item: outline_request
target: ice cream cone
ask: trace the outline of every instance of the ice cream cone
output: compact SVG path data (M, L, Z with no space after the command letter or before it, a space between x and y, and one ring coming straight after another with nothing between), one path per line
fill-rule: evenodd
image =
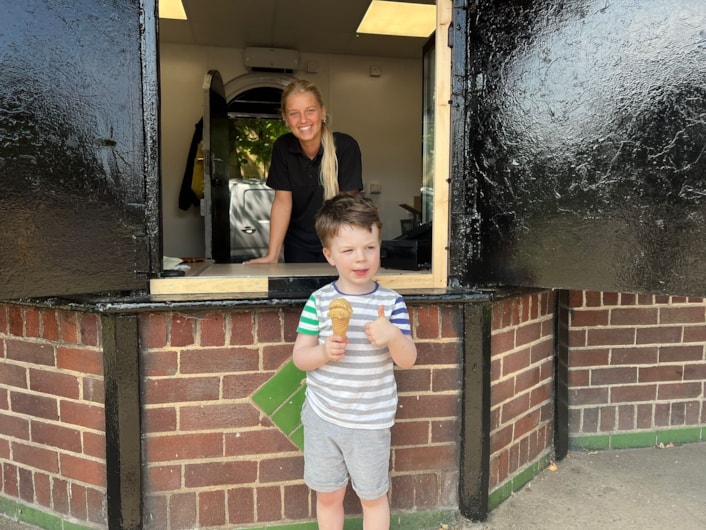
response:
M349 302L344 298L339 298L332 301L329 305L329 310L328 315L332 320L333 334L347 339L347 332L352 314L353 310Z

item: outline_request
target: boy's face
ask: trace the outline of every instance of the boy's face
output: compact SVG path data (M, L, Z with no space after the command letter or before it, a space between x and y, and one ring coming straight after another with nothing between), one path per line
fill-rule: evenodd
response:
M374 286L373 277L378 271L380 264L380 236L378 226L373 226L371 232L364 228L343 225L323 250L324 255L329 263L337 268L339 278L337 285L341 291L351 294L363 294L371 291Z

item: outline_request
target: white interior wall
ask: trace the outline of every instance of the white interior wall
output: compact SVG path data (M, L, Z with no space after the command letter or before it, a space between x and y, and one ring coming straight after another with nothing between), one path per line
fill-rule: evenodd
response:
M400 220L410 216L399 204L411 204L421 185L421 154L422 62L418 60L313 54L301 54L301 65L317 72L294 72L295 76L306 78L317 84L326 102L333 129L351 134L360 143L363 160L363 176L366 183L376 182L381 185L382 193L369 195L379 206L383 222L383 238L391 239L400 235ZM194 126L202 115L202 87L204 75L211 69L219 70L225 83L234 77L245 73L242 50L166 44L160 46L160 70L161 114L160 118L161 152L163 240L165 256L200 257L204 255L203 220L197 207L182 212L178 207L178 197ZM382 74L378 77L370 76L371 66L376 66Z

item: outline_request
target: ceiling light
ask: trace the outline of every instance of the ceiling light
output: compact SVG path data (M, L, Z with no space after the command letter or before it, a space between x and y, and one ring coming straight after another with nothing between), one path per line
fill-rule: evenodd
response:
M434 5L391 1L373 0L370 5L357 30L358 33L375 34L415 37L429 37L436 27L436 6Z
M158 0L159 14L159 18L171 19L186 20L187 17L181 0Z

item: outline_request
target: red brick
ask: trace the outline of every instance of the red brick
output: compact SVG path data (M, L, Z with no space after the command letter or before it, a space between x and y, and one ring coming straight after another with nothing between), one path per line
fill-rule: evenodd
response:
M263 384L269 380L272 374L264 373L250 373L246 374L227 375L223 377L223 399L241 399L249 396Z
M587 345L587 330L574 329L570 329L568 333L568 347L575 347L580 348Z
M73 517L80 520L87 520L86 488L76 483L70 483L70 489L71 493L69 498L70 508L70 512Z
M415 478L415 499L414 503L417 510L429 510L439 505L439 488L438 477L432 473L431 473L416 475Z
M260 483L267 483L299 480L303 477L304 469L303 457L299 453L297 456L287 457L271 458L265 459L260 461L258 479Z
M252 483L257 479L257 462L251 461L229 461L225 462L210 462L185 465L184 474L184 486L188 488L211 487L210 486Z
M442 338L458 338L462 336L462 325L461 312L457 306L449 305L444 306L439 306L439 310L441 315L441 334Z
M608 368L595 368L591 370L591 385L620 385L636 383L637 381L637 368L631 367L612 367Z
M549 380L538 387L534 389L530 392L530 406L533 407L546 402L550 402L553 395L553 381Z
M537 428L539 421L540 414L538 410L533 410L522 416L517 419L514 424L514 439L520 439Z
M653 404L638 404L636 407L636 420L635 429L644 429L652 427L653 421Z
M196 320L194 317L180 314L172 314L171 316L169 328L169 343L171 346L178 347L187 346L195 344L195 334Z
M614 326L654 325L658 323L658 309L654 308L616 308L611 310L610 324Z
M147 438L145 445L147 461L152 462L169 462L173 461L201 459L220 457L224 455L223 440L221 433L205 433L197 435L193 434L154 436Z
M450 443L457 443L459 438L459 429L460 427L456 420L439 420L431 422L431 444Z
M255 521L255 506L254 497L255 493L252 488L236 488L227 490L227 498L229 521L232 524L247 524Z
M502 424L506 424L523 415L529 409L529 395L528 393L515 397L515 398L502 406L501 421Z
M570 369L568 375L568 382L569 386L573 388L590 386L590 370L584 369Z
M268 345L262 346L263 368L265 370L278 370L286 361L290 360L292 356L293 344L276 344L272 345Z
M663 363L693 361L700 361L704 359L704 347L700 345L689 346L679 345L677 346L663 346L659 348L659 362Z
M617 428L621 431L630 431L636 429L635 421L636 419L636 413L635 406L631 404L626 405L617 406L618 422Z
M456 395L438 395L431 395L409 396L404 395L399 397L397 417L399 420L419 418L434 418L457 417L460 411L460 397Z
M586 307L597 307L601 306L602 302L602 293L594 291L585 291L585 303Z
M615 387L611 388L610 402L615 403L624 403L637 402L654 401L656 397L657 385L628 385L630 386Z
M627 329L619 328L606 328L604 329L591 329L587 330L587 338L586 343L588 346L613 345L631 345L635 343L635 330L632 328Z
M24 337L24 324L22 312L22 307L18 306L8 306L8 328L9 334L19 337Z
M63 311L59 313L59 321L60 337L63 342L70 344L76 345L80 344L79 337L78 315L74 312Z
M244 431L235 433L227 433L224 435L225 443L225 456L235 456L277 454L297 450L293 443L278 429L274 428L262 428L257 430Z
M69 515L69 499L68 482L57 478L52 479L52 499L54 511L59 513Z
M230 429L237 427L250 427L258 425L259 421L259 412L249 404L236 404L222 404L191 406L187 406L181 407L179 417L179 425L182 430L210 430L215 429L219 430Z
M50 345L21 341L23 340L11 340L7 339L5 343L7 359L19 361L30 364L50 366L55 366L54 348Z
M414 494L415 484L413 475L397 475L391 477L390 500L391 509L404 510L411 510L414 506Z
M682 328L678 327L658 327L656 328L649 328L637 329L636 342L638 344L654 344L677 343L681 342L682 332Z
M458 364L462 356L461 346L461 342L417 342L417 359L416 366L428 365L431 364L435 365L446 364Z
M280 312L276 310L261 310L256 315L256 321L257 339L258 343L282 342L283 338L282 322Z
M105 490L99 490L92 488L87 488L87 496L88 520L99 525L103 528L107 527L107 518L105 502L106 496Z
M683 331L683 338L682 342L686 343L691 342L706 342L706 326L686 326Z
M31 369L29 373L30 377L30 389L41 393L50 394L56 396L77 399L79 398L79 382L76 376L68 374L52 372L41 370Z
M62 401L60 404L60 414L62 422L70 424L79 425L99 431L105 430L105 413L103 408L101 407L68 401Z
M599 310L573 310L571 313L571 327L580 327L603 326L608 325L609 315L609 311L604 309Z
M52 342L57 342L59 338L59 327L57 314L55 310L49 310L45 309L40 312L41 328L41 337Z
M57 447L57 448L78 453L82 453L82 446L81 433L74 429L59 425L46 423L35 421L32 425L32 441L46 447Z
M214 491L210 492L202 492L198 494L199 518L199 523L201 527L223 526L226 522L225 495L225 491Z
M706 364L699 364L697 365L686 365L684 368L684 380L688 381L695 380L699 380L706 381Z
M139 325L139 330L140 342L143 348L148 349L156 349L165 347L167 345L168 333L167 329L168 317L166 313L151 313L140 316Z
M670 414L671 410L669 404L661 403L655 404L654 419L654 425L658 427L669 426L671 422Z
M515 392L519 394L539 384L541 380L540 377L540 371L538 367L529 368L523 372L518 373L516 377Z
M163 495L148 495L145 495L144 506L144 519L150 521L163 522L161 526L166 526L166 522L168 519L168 498ZM150 525L145 527L145 529L149 529L153 528L156 530L161 530L159 526L154 526Z
M178 374L179 364L179 357L176 351L171 350L169 351L148 351L143 353L142 358L142 366L144 375L148 377L171 376Z
M495 406L500 404L514 396L515 392L515 387L514 378L509 378L491 385L491 406Z
M16 441L12 443L13 458L13 462L26 465L35 469L43 470L52 473L58 473L59 469L59 464L56 452L46 448L27 445Z
M150 465L147 469L147 491L153 492L170 491L175 491L181 488L181 466L177 465L167 465L161 466Z
M80 348L57 347L57 367L64 370L68 370L96 375L103 375L103 355L100 351Z
M499 355L511 351L515 348L515 329L511 329L497 333L496 333L491 336L491 351L493 356Z
M683 366L679 365L659 365L661 366L649 367L641 367L639 370L639 381L644 382L681 381L683 376Z
M256 500L257 520L258 522L277 521L282 518L281 507L282 502L281 497L281 492L279 487L258 487L256 490Z
M605 306L617 305L619 302L619 293L608 293L604 292L603 294L602 292L602 304Z
M403 370L399 370L396 375L398 390L399 393L410 392L420 392L429 391L431 388L432 370L428 368L417 367L415 368ZM454 388L456 389L460 388L457 384Z
M515 341L517 346L526 345L537 341L542 337L541 333L542 327L540 323L536 322L532 322L521 325L517 328Z
M637 301L637 295L629 293L622 293L620 297L620 304L623 305L635 305Z
M508 425L491 433L490 442L490 450L491 454L496 453L505 448L510 446L513 440L513 425Z
M457 445L442 445L440 446L426 446L422 447L398 448L394 448L394 464L395 470L400 472L445 469L453 468L456 464L456 459Z
M36 338L40 336L40 317L39 312L36 308L32 307L28 307L24 309L24 316L23 316L25 331L25 336L29 337Z
M211 401L219 399L219 390L220 384L219 377L191 377L180 379L148 380L144 386L145 403L151 404L166 403L174 403L196 401Z
M19 494L19 483L17 467L9 463L3 463L3 493L11 497L17 497Z
M191 529L197 527L197 498L195 493L179 493L171 495L169 499L169 528L174 529Z
M106 470L105 463L63 453L59 455L62 474L65 478L77 480L89 484L100 487L106 487Z
M184 374L217 373L251 371L257 371L259 367L259 353L257 349L251 348L230 348L226 349L188 350L181 353L180 371Z
M584 409L582 417L582 427L581 432L586 433L594 433L598 432L598 424L599 412L597 408L592 408L590 409Z
M49 476L43 473L34 472L34 481L35 497L37 504L43 507L51 507L51 485Z
M530 349L530 363L533 364L537 363L544 359L549 359L553 358L554 350L553 337L549 336L540 342L531 346Z
M55 420L59 419L58 409L56 399L52 397L46 397L33 394L29 394L18 392L11 392L10 396L10 400L13 412L46 419Z
M599 432L612 432L616 430L616 407L602 407L599 412Z
M106 445L105 435L102 433L97 434L89 431L84 431L82 434L83 452L88 456L100 459L106 459Z
M686 412L686 407L684 402L679 402L675 403L670 403L670 425L684 425L685 418Z
M86 346L92 346L96 347L99 346L99 319L98 315L91 313L80 313L79 320L80 343Z
M611 360L610 364L614 365L641 364L651 365L658 363L658 355L659 351L658 347L637 347L621 348L613 348L611 351ZM607 361L601 364L608 364Z
M297 333L296 331L301 313L301 308L282 308L284 341L286 342L293 343L297 337Z
M569 402L572 406L589 405L608 403L609 391L607 388L582 388L578 389L569 389Z
M238 312L232 314L230 318L231 332L231 344L238 345L249 345L254 344L254 331L255 327L254 318L254 312L250 312L244 313Z
M27 370L23 366L8 364L10 363L0 364L0 384L8 386L26 389L27 387Z
M507 376L507 375L523 371L529 366L530 360L530 352L529 348L525 348L508 354L503 358L503 377Z
M152 408L144 409L142 413L146 433L166 432L175 431L177 426L176 410L172 407L164 408Z
M637 303L641 305L654 305L654 296L649 294L638 294L637 299Z
M209 313L198 321L198 328L199 344L202 346L225 346L225 315L222 313Z
M580 291L570 290L568 298L568 306L573 308L584 307L584 291Z
M702 395L702 390L703 386L701 382L685 382L687 383L660 384L658 390L657 399L662 400L680 400L692 398L696 398Z
M105 403L105 398L104 383L102 378L98 378L88 377L84 375L82 378L82 382L83 400L101 404Z
M313 513L311 508L312 504L312 496L308 488L302 484L295 484L293 485L285 485L283 488L284 502L284 518L292 520L312 518Z
M690 307L663 307L659 309L660 323L663 324L689 323L694 324L702 324L706 322L706 311L704 306L692 306Z
M430 421L408 421L406 422L397 422L392 429L392 446L423 445L430 442Z
M415 307L415 312L417 317L416 326L414 330L415 338L422 339L435 339L440 337L440 324L439 311L438 306L430 305L428 306Z

